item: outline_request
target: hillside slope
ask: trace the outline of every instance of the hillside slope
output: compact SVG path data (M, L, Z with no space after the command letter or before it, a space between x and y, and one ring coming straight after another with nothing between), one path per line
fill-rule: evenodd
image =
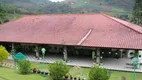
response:
M124 1L116 0L65 0L65 2L72 4L72 7L77 8L81 7L86 8L98 8L98 10L102 9L103 10L109 10L111 8L117 8L127 10L132 10L132 8L134 4L134 0L122 0ZM0 0L0 2L4 3L13 4L19 7L32 8L34 8L35 6L35 9L37 5L46 5L51 1L47 0Z
M130 10L131 11L134 4L134 0L122 0L124 1L116 0L66 0L66 2L70 3L72 6L73 7L75 8L80 7L95 8L105 9L104 10L106 9L107 10L111 8L117 8L126 10Z
M123 1L117 0L66 0L62 2L58 3L55 3L48 0L0 0L0 3L2 3L14 5L19 8L25 9L29 13L34 14L32 13L37 14L56 14L60 13L58 14L67 13L99 13L101 12L112 15L125 20L128 20L129 16L131 16L132 9L134 4L134 0L121 0Z

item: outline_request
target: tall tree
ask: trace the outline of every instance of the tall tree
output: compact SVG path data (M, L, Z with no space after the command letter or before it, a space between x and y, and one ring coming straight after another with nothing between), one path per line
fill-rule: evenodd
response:
M142 25L142 0L135 0L135 4L133 8L133 11L132 22L136 23L134 24Z

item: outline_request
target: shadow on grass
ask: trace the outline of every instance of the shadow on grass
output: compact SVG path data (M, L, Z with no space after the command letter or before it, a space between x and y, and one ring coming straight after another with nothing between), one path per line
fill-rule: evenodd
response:
M0 77L1 79L6 80L10 80L1 76Z

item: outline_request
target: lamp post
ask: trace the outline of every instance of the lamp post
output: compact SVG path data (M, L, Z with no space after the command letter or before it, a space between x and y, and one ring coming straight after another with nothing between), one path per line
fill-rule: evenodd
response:
M17 66L16 61L16 60L14 55L12 55L12 56L14 63L14 69L18 69L17 68L16 64Z
M137 57L134 57L132 60L134 68L133 79L131 80L136 80L136 69L138 64L138 60L139 61Z
M44 60L46 50L47 49L43 48L40 50L42 51L43 59Z
M45 54L46 50L47 49L43 48L40 50L42 51L43 59L42 58L44 64L44 62L45 58L44 60L45 56ZM45 70L42 76L45 77L46 75L45 74ZM44 68L44 67L43 66L43 68Z
M12 58L14 62L14 67L16 70L16 65L15 54L15 50L14 43L12 43L12 48L11 52L12 54Z

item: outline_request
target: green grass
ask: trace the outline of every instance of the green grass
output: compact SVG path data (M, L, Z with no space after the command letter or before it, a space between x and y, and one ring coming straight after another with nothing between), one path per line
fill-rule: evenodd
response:
M45 68L43 69L48 69L48 65L50 64L45 64L37 63L33 62L31 66L33 68L37 68L42 69Z
M129 72L124 72L116 71L112 71L111 74L110 80L121 80L121 77L124 76L128 79L126 80L132 80L133 73ZM136 77L137 79L135 80L142 80L142 73L137 73Z
M75 68L71 68L69 73L73 76L75 77L79 77L82 78L87 77L88 79L88 74L90 69L88 68L78 68L80 69ZM83 75L82 76L82 74L83 74Z
M0 76L8 79L9 80L45 80L45 77L40 76L42 75L36 74L22 75L20 74L19 73L17 70L7 68L0 67ZM2 79L0 78L0 80L4 80Z
M18 70L11 69L2 67L0 67L0 76L1 76L10 80L44 80L48 77L43 77L39 74L35 74L23 75L19 74ZM76 68L70 67L70 72L68 73L74 77L78 77L77 78L79 77L82 78L87 77L88 79L88 74L90 69L88 68ZM115 71L111 71L111 75L110 80L121 80L121 77L124 76L128 79L126 80L132 80L132 77L133 73L129 72ZM46 69L44 68L48 69L48 65L50 64L33 63L32 64L32 68L36 67L40 69L44 69L42 68ZM137 73L137 80L142 80L142 73ZM0 80L4 80L2 79L0 78ZM48 80L50 80L49 78ZM82 74L84 75L81 75Z

